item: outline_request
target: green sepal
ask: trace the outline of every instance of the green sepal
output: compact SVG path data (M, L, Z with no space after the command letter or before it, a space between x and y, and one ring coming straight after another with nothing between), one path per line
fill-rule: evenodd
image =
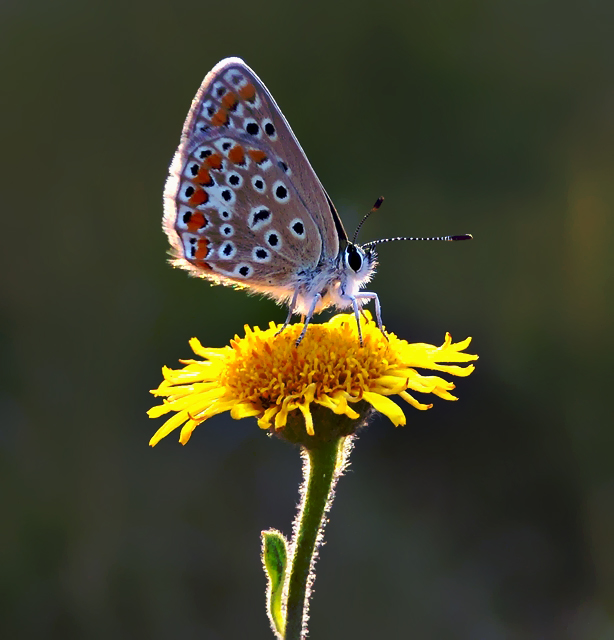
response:
M279 638L283 638L285 622L282 604L283 600L283 593L287 564L287 542L282 533L274 529L262 531L262 560L268 580L267 593L267 612L273 629L277 634Z

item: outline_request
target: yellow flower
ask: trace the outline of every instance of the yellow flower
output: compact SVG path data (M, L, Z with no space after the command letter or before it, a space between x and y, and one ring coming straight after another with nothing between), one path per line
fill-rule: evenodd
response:
M414 368L430 369L458 376L468 376L474 369L474 365L460 366L440 363L468 363L478 356L462 353L472 339L453 344L449 333L440 347L424 344L410 344L391 333L385 337L367 313L367 319L361 318L364 345L360 345L355 318L349 314L339 314L326 323L310 325L302 342L296 348L295 343L303 327L300 323L292 325L276 336L281 326L271 322L268 330L245 326L245 338L235 337L227 347L205 349L195 337L190 340L191 349L204 360L180 360L186 366L178 371L163 367L164 380L152 394L165 397L164 403L149 410L148 415L153 419L170 412L175 412L150 440L151 447L181 425L180 442L185 445L196 426L215 415L229 410L234 419L256 416L261 429L284 430L291 412L301 411L308 436L315 434L312 411L319 405L355 421L362 417L351 405L366 403L389 418L396 427L407 423L403 411L389 396L397 394L416 409L429 409L432 404L422 404L408 392L430 393L447 400L457 400L450 392L455 386L441 377L421 375Z

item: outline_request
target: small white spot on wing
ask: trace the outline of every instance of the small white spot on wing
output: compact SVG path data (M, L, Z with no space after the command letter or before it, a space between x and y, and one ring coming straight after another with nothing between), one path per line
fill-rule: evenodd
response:
M230 188L220 188L220 196L225 204L230 205L234 204L236 197L234 190Z
M256 231L269 224L272 220L272 212L266 207L262 206L258 206L252 208L248 217L248 226L252 231Z
M208 99L202 103L201 109L201 113L205 120L210 120L215 113L216 112L216 108L212 100Z
M212 198L209 199L216 202L216 209L225 208L229 210L232 209L236 200L236 196L234 190L227 186L220 185L207 190L211 197Z
M232 69L225 74L224 77L225 81L234 87L241 88L247 84L247 80L243 74L239 71L235 69Z
M183 171L183 175L187 178L191 180L195 178L198 173L200 169L200 164L192 160L187 162Z
M225 224L220 227L220 233L225 237L229 238L233 236L234 234L234 229L232 225L228 224Z
M268 156L263 154L262 150L253 147L249 147L248 150L248 155L253 154L252 160L256 163L259 169L266 170L273 166L272 162ZM254 156L257 160L261 155L265 156L257 162L254 160Z
M275 199L279 203L285 203L289 202L290 198L290 193L286 185L281 180L277 180L273 185L272 191Z
M245 107L244 107L243 103L239 102L238 102L234 108L233 111L233 115L237 117L237 118L241 118L245 115L246 111Z
M237 253L237 249L234 243L230 241L225 241L220 247L217 252L219 257L224 260L229 260L233 258Z
M257 192L261 194L266 191L266 184L263 178L259 175L254 175L251 180L252 186Z
M225 155L227 156L229 150L233 147L235 143L232 139L227 137L224 137L219 139L214 142L215 147Z
M262 127L268 138L272 141L277 141L277 132L275 127L273 123L270 119L267 118L262 120Z
M253 118L247 118L243 120L242 127L245 132L250 136L256 139L262 138L262 131L258 121Z
M235 275L242 278L249 278L253 273L253 267L248 263L240 263L235 267L234 272Z
M225 174L226 181L232 188L237 189L241 188L243 184L243 177L239 173L230 171Z
M184 255L191 258L194 258L197 246L198 236L191 234L187 233L183 233L181 236L183 243Z
M186 181L182 181L182 182L178 191L178 199L180 202L187 203L192 196L196 190L195 186L190 182Z
M226 87L222 81L218 80L214 84L212 88L212 94L218 101L225 95L227 91Z
M175 228L179 230L187 229L187 225L193 212L193 209L189 207L184 205L180 205L177 211L177 215L175 223Z
M292 171L284 160L280 158L277 158L277 164L280 169L288 176L292 176Z
M252 258L255 262L262 263L267 263L271 261L272 255L271 251L263 247L257 246L252 251Z
M213 147L206 145L202 145L197 148L193 154L197 159L201 161L210 155L214 153Z
M306 237L305 226L303 222L300 218L295 218L289 223L288 227L293 236L299 239L304 240Z
M281 234L275 230L270 230L265 233L265 240L266 244L274 250L278 252L281 248L283 243L282 244Z

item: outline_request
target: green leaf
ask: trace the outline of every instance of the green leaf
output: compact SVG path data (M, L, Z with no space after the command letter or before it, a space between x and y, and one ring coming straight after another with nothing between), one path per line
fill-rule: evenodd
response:
M262 531L262 561L268 578L267 595L267 611L273 631L277 634L279 638L283 638L285 623L282 605L282 597L287 564L287 542L282 533L274 529Z

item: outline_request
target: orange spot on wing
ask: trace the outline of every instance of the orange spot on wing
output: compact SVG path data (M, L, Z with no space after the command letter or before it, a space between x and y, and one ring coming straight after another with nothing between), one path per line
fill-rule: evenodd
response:
M230 110L234 110L234 109L238 103L238 99L236 95L229 91L224 96L221 101L223 108Z
M212 186L213 182L211 176L207 167L203 165L200 169L197 175L194 180L197 183L202 184L206 186Z
M263 162L267 159L267 156L265 152L258 150L249 150L248 153L252 160L258 164L259 164Z
M198 206L207 202L209 198L208 194L201 188L197 188L189 199L188 204L191 206Z
M255 101L256 95L256 90L253 84L249 83L243 87L239 90L239 94L242 99L252 103Z
M227 111L222 107L215 113L211 119L211 124L214 126L220 126L228 124L229 118Z
M215 153L210 155L206 158L205 162L209 167L213 169L218 170L222 168L222 157L219 153Z
M245 154L243 148L237 143L228 153L228 157L230 161L234 164L242 165L245 161Z
M201 261L205 259L208 253L208 249L209 241L207 238L199 238L198 243L194 258L196 260ZM210 269L209 265L206 266Z
M195 232L204 227L207 226L207 221L203 213L199 212L194 212L191 216L189 221L187 224L188 231Z

